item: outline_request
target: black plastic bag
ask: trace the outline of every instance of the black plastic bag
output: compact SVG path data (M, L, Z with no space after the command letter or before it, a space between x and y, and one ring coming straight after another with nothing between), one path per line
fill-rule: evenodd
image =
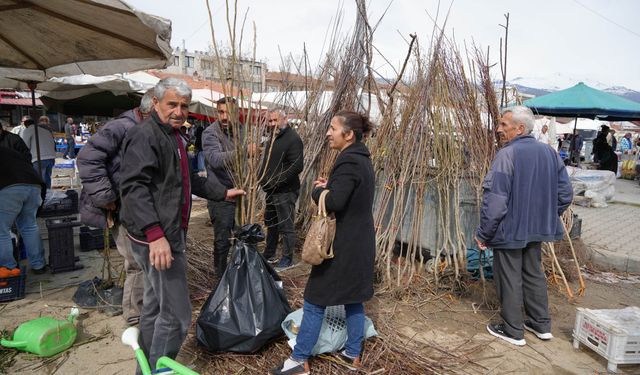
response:
M265 238L258 224L247 224L237 234L232 257L216 289L204 304L196 323L196 336L198 343L211 351L226 351L248 353L257 351L267 342L282 335L281 323L291 310L283 289L281 279L256 248L255 244Z
M79 306L87 308L96 307L108 315L111 316L122 314L122 310L123 288L115 286L111 283L105 284L103 280L95 276L94 279L85 281L79 284L78 288L72 298L73 302Z

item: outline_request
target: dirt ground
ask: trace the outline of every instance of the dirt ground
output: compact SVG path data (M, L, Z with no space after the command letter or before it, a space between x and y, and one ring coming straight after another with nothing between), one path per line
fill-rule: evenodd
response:
M456 373L469 374L593 374L606 372L606 360L588 348L572 349L572 332L577 307L599 308L622 308L628 306L640 306L640 283L609 283L587 280L586 295L570 303L556 286L550 286L549 291L554 339L544 343L531 334L526 333L527 346L515 347L490 336L485 329L486 323L498 317L498 311L482 306L482 288L480 283L471 284L462 298L446 293L435 294L422 291L420 297L380 291L366 306L366 311L381 332L395 332L407 343L418 344L425 356L438 350L453 353L474 348L466 358L474 365L462 364ZM78 338L73 348L55 357L42 359L29 354L0 349L0 373L15 374L79 374L110 375L135 373L134 353L120 343L120 335L126 326L121 316L109 316L100 311L81 309ZM76 289L73 285L82 280L64 280L68 286L47 289L45 280L39 279L40 287L29 286L30 292L25 299L0 305L0 330L12 331L21 322L41 316L50 316L65 319L73 303L71 298ZM201 241L212 241L212 228L206 224L207 216L204 201L195 201L189 234ZM619 365L618 374L640 374L640 365ZM487 300L495 302L492 282L487 282ZM183 350L179 358L183 363L192 364L194 359L184 354L192 350ZM379 368L368 369L368 373L403 373ZM285 272L298 274L305 271L304 265ZM246 370L242 374L265 373L267 369L257 372ZM65 273L47 277L65 279ZM186 345L192 345L194 340L188 339ZM118 260L114 260L114 266L118 268ZM230 369L229 374L240 372ZM408 352L406 360L412 361Z

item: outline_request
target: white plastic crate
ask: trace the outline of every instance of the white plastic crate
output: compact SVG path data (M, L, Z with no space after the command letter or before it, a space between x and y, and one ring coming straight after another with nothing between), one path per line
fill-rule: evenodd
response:
M51 185L52 189L65 188L69 188L74 186L74 180L72 176L56 176L51 178Z
M580 342L604 357L608 361L607 370L615 373L619 364L640 364L640 308L634 306L621 309L612 309L594 310L583 308L577 308L575 327L573 333L573 346L578 350Z

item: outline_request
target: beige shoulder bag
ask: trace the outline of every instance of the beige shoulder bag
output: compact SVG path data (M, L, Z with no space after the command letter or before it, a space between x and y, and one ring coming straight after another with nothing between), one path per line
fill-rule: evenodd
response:
M327 213L325 199L330 190L324 190L321 194L318 203L318 213L313 219L305 240L302 251L302 259L307 263L313 265L318 265L322 263L324 259L329 259L334 257L333 250L333 244L336 228L336 220L334 214L328 215Z

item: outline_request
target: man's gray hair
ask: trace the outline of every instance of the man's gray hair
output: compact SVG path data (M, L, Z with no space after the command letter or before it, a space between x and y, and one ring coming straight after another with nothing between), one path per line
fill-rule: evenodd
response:
M184 97L192 98L192 90L190 86L183 80L176 78L172 77L168 77L163 79L158 82L154 88L154 95L159 101L163 98L166 91L171 89L176 91L177 95Z
M147 91L143 96L141 100L139 108L140 112L146 114L150 113L153 107L153 102L154 90L153 88L148 90Z
M287 117L287 113L282 109L274 109L270 110L271 113L275 113L278 114L279 117Z
M508 113L512 113L512 119L516 124L519 123L523 124L525 127L525 134L527 135L531 133L534 129L535 121L534 115L531 109L525 106L513 106L502 109L501 113L503 116Z

